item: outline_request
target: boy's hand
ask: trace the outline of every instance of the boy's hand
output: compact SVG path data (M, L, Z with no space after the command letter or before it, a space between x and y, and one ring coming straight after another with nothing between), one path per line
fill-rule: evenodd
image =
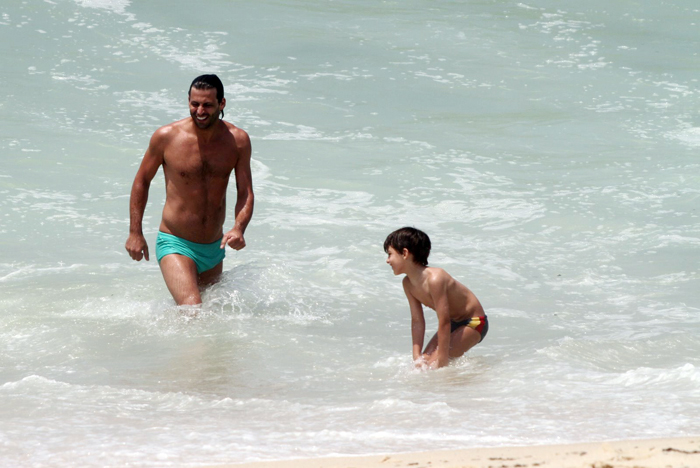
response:
M440 362L440 357L437 350L429 356L424 356L428 358L424 361L424 365L429 369L436 369L447 366L449 362L449 358L446 362Z
M422 357L417 359L414 362L414 368L415 370L423 372L428 371L432 369L435 369L436 367L435 363L430 361L429 359L424 359L426 358Z

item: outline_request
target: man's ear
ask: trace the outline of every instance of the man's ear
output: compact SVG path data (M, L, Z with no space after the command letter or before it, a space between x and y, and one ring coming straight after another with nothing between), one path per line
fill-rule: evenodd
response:
M220 105L220 109L223 110L226 104L226 100L227 99L223 98L222 99L219 105Z

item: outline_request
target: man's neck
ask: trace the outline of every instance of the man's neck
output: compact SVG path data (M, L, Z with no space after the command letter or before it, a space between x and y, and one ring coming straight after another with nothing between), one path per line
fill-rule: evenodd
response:
M203 129L199 128L195 122L192 122L195 134L198 140L202 142L207 143L211 142L214 138L218 136L219 132L220 132L221 120L217 120L217 121L207 128Z

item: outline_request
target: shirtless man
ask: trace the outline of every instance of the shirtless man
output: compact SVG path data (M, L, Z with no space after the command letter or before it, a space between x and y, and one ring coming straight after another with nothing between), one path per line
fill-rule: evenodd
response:
M139 261L143 258L149 261L149 250L142 231L142 223L150 185L158 170L162 165L166 184L166 199L156 244L156 254L166 285L178 305L201 305L200 289L216 281L222 271L226 244L237 251L245 247L244 232L252 216L254 201L251 170L251 144L248 134L243 130L221 119L226 102L223 85L216 75L201 75L193 81L188 92L190 117L159 128L154 134L133 182L130 201L130 233L125 246L132 259ZM232 170L235 174L237 193L234 227L224 234L223 228L226 212L226 191Z

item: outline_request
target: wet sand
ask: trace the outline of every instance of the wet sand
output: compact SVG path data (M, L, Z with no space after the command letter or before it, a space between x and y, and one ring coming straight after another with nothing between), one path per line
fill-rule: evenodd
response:
M245 468L506 468L693 468L700 468L700 437L616 441L562 445L483 448L459 450L423 452L351 457L334 457L221 465L216 467Z

